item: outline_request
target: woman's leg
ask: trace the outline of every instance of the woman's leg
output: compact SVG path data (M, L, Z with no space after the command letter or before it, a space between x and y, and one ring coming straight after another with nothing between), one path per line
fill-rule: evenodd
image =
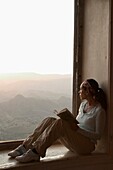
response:
M57 119L53 117L48 117L44 119L39 126L35 129L33 133L24 140L23 145L24 145L26 149L28 149L32 148L32 145L43 132L47 127L52 125L52 123Z
M8 155L12 157L16 157L22 155L27 152L28 149L32 149L32 145L35 140L40 136L47 127L52 125L52 123L57 119L55 118L49 117L45 119L44 119L40 125L34 130L33 134L29 136L29 137L24 140L23 144L19 146L15 149L9 152Z
M60 139L59 141L66 147L71 151L76 153L84 155L89 154L93 151L95 150L95 143L94 143L88 138L82 135L78 132L77 131L73 134L73 133L74 132L70 133L70 138L67 137L67 136L60 138ZM75 135L73 136L71 135Z
M80 134L76 131L72 130L68 122L61 119L56 119L53 123L49 125L37 139L33 144L33 146L37 151L41 157L44 157L46 153L46 149L50 146L58 139L60 139L60 140L69 150L80 153L85 154L91 153L94 149L94 144L87 138Z

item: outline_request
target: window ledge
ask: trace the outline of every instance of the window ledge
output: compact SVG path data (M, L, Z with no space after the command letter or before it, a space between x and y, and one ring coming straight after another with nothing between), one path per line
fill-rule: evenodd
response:
M68 149L63 146L59 144L55 145L54 145L50 147L47 151L46 157L44 157L44 158L39 161L41 162L35 162L27 164L18 163L15 159L9 157L8 154L9 150L4 150L0 151L0 170L3 169L15 169L13 168L17 169L16 168L18 169L18 167L27 167L29 164L29 166L32 165L32 166L34 165L38 166L41 165L41 166L46 163L49 162L54 161L52 162L64 159L66 159L68 151ZM75 156L72 152L70 156L71 157Z
M48 169L59 170L64 168L67 169L75 169L76 166L76 169L82 167L81 169L85 166L94 166L96 163L96 167L99 163L99 167L101 165L105 167L105 163L108 167L108 163L110 165L112 161L111 159L108 159L108 156L104 154L100 153L94 153L90 155L84 156L77 155L69 151L68 150L68 149L63 146L59 144L58 145L54 145L50 147L47 151L47 153L46 157L45 157L38 162L34 162L25 164L19 163L14 159L11 158L7 156L8 151L1 151L0 154L0 170L13 169L21 170L19 169L27 170L31 169L35 170L38 166L38 169L43 169L50 170ZM97 157L98 155L98 159Z

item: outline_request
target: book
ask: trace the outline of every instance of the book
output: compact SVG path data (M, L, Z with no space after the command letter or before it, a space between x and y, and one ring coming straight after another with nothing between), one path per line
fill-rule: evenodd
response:
M66 108L62 109L59 113L57 110L54 110L54 113L56 113L56 115L60 117L62 119L70 122L74 122L74 123L78 124L78 122L72 113Z

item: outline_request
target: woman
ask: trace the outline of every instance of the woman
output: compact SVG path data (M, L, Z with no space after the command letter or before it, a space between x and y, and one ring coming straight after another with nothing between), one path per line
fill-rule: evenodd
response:
M88 154L95 150L95 145L100 138L104 130L106 117L105 114L105 109L106 103L105 96L103 91L99 86L96 80L92 79L87 79L87 80L83 82L80 86L79 96L80 96L81 101L82 101L80 105L78 114L76 118L78 122L78 124L74 123L70 123L67 121L61 119L57 119L52 117L49 117L43 120L42 122L29 137L25 139L23 143L18 147L12 151L8 153L9 156L14 157L17 161L22 162L40 161L40 157L45 157L47 148L51 146L56 140L58 140L66 147L71 151L80 154Z

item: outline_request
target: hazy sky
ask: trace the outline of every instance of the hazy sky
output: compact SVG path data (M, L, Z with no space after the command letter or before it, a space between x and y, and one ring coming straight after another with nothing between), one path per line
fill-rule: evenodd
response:
M50 74L55 74L53 73L62 74L72 73L73 61L73 31L74 5L74 0L0 0L0 73L19 72L35 72L45 74L45 73Z

